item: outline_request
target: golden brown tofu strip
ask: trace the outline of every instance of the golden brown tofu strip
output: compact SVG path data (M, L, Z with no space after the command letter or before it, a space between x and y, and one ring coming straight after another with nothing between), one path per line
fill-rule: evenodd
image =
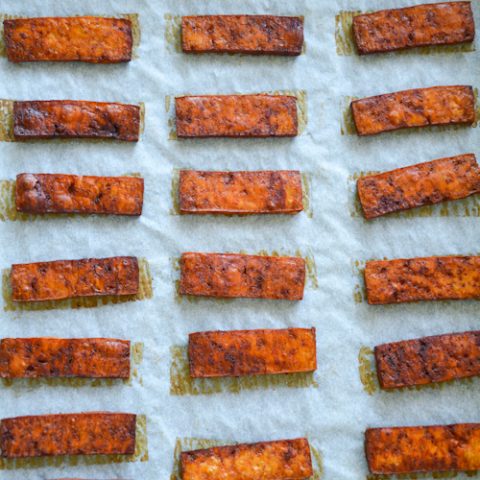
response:
M353 117L358 135L363 136L372 135L405 128L459 124L473 124L476 119L474 91L471 86L440 86L427 88L408 90L356 100L351 103Z
M474 154L466 154L453 157L440 159L361 178L357 182L358 192L365 218L370 219L390 213L427 205L435 204L444 201L461 199L480 192L480 170Z
M275 257L235 254L203 253L189 253L182 254L181 263L180 293L184 295L190 295L216 297L234 297L294 300L302 300L305 281L305 262L302 258L292 257Z
M139 140L140 124L140 107L135 105L83 101L63 100L54 100L52 101L28 101L14 102L13 111L14 122L13 131L16 140L63 138L90 138L109 139L135 142Z
M82 176L59 174L37 174L25 173L17 176L16 183L16 211L35 214L58 213L105 214L136 216L141 215L143 203L144 182L142 178L126 177L106 177Z
M311 372L316 370L316 351L315 328L291 328L275 330L251 330L199 332L190 334L188 349L191 376L199 378L252 375L279 374L301 372Z
M252 138L275 137L290 137L298 135L297 100L295 96L257 94L259 95L186 96L176 98L176 119L177 137L182 138L235 137Z
M45 338L7 338L0 340L0 378L20 378L75 377L94 378L130 378L130 342L125 340L102 338L65 339L44 337Z
M367 429L365 433L365 448L368 465L371 473L388 475L410 473L426 473L446 471L472 471L480 469L480 456L478 448L480 441L480 424L455 424L430 426L377 428Z
M44 301L80 297L110 295L133 295L139 292L139 272L138 261L136 257L113 257L100 259L64 260L12 265L11 276L12 300L20 302Z
M13 62L26 62L49 61L59 62L76 61L104 64L130 61L132 56L132 25L130 20L126 19L108 18L86 16L84 17L56 17L28 18L4 20L4 34L6 51L8 59Z
M420 5L404 8L384 10L372 13L355 16L353 20L353 31L355 41L359 54L366 54L391 51L415 47L426 46L445 45L469 42L473 41L475 36L475 25L470 1L457 1Z
M480 256L447 256L445 257L433 257L389 260L371 261L366 263L365 276L368 304L386 304L419 301L472 299L480 297Z
M92 412L88 413L27 416L3 419L0 424L0 440L1 456L5 458L14 458L67 455L110 455L114 454L129 455L134 453L135 449L136 423L136 415L123 413Z
M379 345L375 347L375 354L377 373L380 385L385 389L391 389L449 381L456 379L467 378L480 375L480 331L440 335Z
M179 204L180 212L186 214L271 214L280 213L291 214L303 211L302 182L300 172L296 171L261 171L249 172L245 171L231 172L217 172L185 170L180 172L179 187Z
M226 480L297 480L309 478L313 473L309 444L306 438L299 439L262 442L251 444L239 444L185 452L180 453L182 480L215 480L219 478Z
M205 16L188 16L182 17L182 48L185 53L233 53L283 55L300 55L303 45L303 19L299 17L287 17L267 15L209 15Z

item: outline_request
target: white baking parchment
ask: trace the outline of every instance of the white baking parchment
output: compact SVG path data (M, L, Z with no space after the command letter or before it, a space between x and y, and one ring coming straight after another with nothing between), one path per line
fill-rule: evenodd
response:
M129 462L107 463L100 460L66 459L1 465L0 476L4 480L73 477L105 479L122 478L153 480L175 478L174 451L209 444L267 440L307 436L315 450L316 479L363 479L368 473L363 451L363 433L366 427L480 421L478 380L392 393L379 393L369 369L369 348L384 342L479 328L478 302L447 302L369 307L362 296L361 269L366 259L479 253L480 198L365 222L359 215L354 180L361 172L381 171L466 152L479 152L479 129L470 127L420 130L361 139L352 134L345 108L349 97L361 97L411 88L453 84L479 85L480 64L478 48L380 55L362 58L349 54L349 42L343 31L349 15L340 11L372 10L421 2L414 0L337 0L137 0L0 0L0 13L29 16L139 13L141 43L130 65L34 64L15 65L0 57L0 99L82 99L146 104L145 130L138 144L81 141L18 143L0 142L1 178L12 181L19 172L112 175L139 172L145 179L145 203L142 218L72 217L0 222L1 268L9 268L11 263L133 254L147 260L153 280L153 297L147 292L145 300L86 308L65 308L33 311L13 310L5 303L1 313L0 337L58 336L63 337L108 336L143 343L144 354L130 383L88 383L36 382L0 384L0 416L105 410L134 412L147 417L148 459L145 450ZM216 329L283 328L291 326L317 327L318 369L313 377L185 385L184 350L189 332ZM299 169L305 174L311 212L293 216L219 217L176 216L172 199L172 179L180 168L216 170ZM176 293L177 259L183 251L302 254L308 258L311 267L303 301L296 303L255 300L180 300ZM306 92L308 122L303 133L295 139L207 140L177 141L172 131L172 98L182 94L253 93L273 91ZM306 50L298 59L220 55L188 56L178 51L177 15L224 13L304 15ZM480 2L472 1L478 26L480 23ZM359 351L361 356L364 386L359 375Z

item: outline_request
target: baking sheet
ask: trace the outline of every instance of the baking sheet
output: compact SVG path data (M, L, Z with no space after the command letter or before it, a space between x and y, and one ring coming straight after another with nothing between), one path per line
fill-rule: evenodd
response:
M0 142L1 179L11 181L20 172L72 173L113 176L137 171L146 179L145 209L141 219L68 216L31 221L1 220L2 270L17 262L134 254L146 260L152 281L150 298L124 303L42 310L2 309L0 337L55 336L71 337L100 336L126 338L143 345L143 358L130 384L13 383L0 385L0 416L102 410L135 412L145 416L148 445L142 441L143 454L129 462L108 463L75 458L34 462L17 471L2 463L0 477L7 480L70 477L93 478L177 478L174 450L213 444L309 436L316 453L315 466L317 478L334 480L366 478L367 470L363 452L363 432L365 427L479 421L478 380L385 394L372 387L369 348L383 342L478 328L478 301L368 307L364 299L361 271L366 259L479 253L479 198L366 222L358 214L353 182L361 172L380 171L466 152L479 152L479 129L470 127L395 133L362 139L348 133L347 97L360 97L410 88L460 83L479 86L480 70L478 39L475 50L391 54L360 58L340 51L342 28L349 11L397 7L422 1L378 0L363 1L275 0L148 0L19 1L0 0L0 13L31 16L97 14L102 15L139 14L141 42L130 65L33 64L13 65L0 57L0 99L79 99L146 104L145 129L139 144L96 142ZM277 328L292 326L317 327L318 369L312 378L226 382L191 386L184 383L182 357L189 332L212 329ZM249 169L300 169L308 179L310 212L291 217L182 217L175 214L171 184L179 168L222 170ZM308 121L297 139L177 141L171 133L171 98L179 94L253 93L268 91L305 91ZM302 303L253 300L180 300L176 292L178 256L186 251L302 254L310 259L311 274ZM296 59L221 55L189 56L181 54L175 44L175 19L184 14L263 13L305 16L306 52ZM480 2L473 0L476 22L480 26Z

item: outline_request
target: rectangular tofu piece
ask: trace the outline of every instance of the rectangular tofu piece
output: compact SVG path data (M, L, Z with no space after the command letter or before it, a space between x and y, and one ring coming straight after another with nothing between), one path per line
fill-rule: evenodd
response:
M136 105L85 101L61 100L54 100L50 101L15 101L13 105L13 133L16 140L46 139L59 138L91 138L119 140L131 142L138 142L140 129L140 107Z
M446 256L444 257L433 257L371 261L367 262L365 270L365 279L367 294L368 304L387 304L420 301L443 300L455 300L480 298L480 256Z
M75 61L104 64L126 62L131 61L133 40L131 21L127 19L107 18L88 16L82 17L55 17L27 18L4 20L4 38L7 57L11 62L37 62L42 61L65 62Z
M360 178L357 182L358 193L365 218L370 219L390 213L438 203L444 201L461 199L480 192L480 169L474 154L466 154L453 157L444 158L402 168L383 173Z
M67 455L132 455L135 450L136 424L136 415L124 413L93 412L89 413L26 416L3 419L0 424L0 440L1 456L5 458L16 458Z
M472 86L438 86L434 87L408 90L365 98L352 101L351 106L354 121L358 136L366 136L406 128L460 124L472 124L476 121L475 98Z
M208 15L204 16L182 16L182 50L187 53L236 53L296 56L301 54L304 40L303 25L303 18L299 17L274 16L269 15Z
M410 473L427 473L447 471L457 472L462 471L471 471L480 469L480 455L478 447L480 443L480 424L463 424L424 426L377 428L367 429L365 433L365 450L369 469L372 474L381 474L388 475Z
M475 35L475 27L473 14L470 1L457 1L432 4L426 4L403 8L378 11L373 13L357 15L353 20L353 33L359 55L392 51L416 47L427 46L448 45L460 43L473 42Z
M255 94L253 95L213 95L177 97L175 101L176 107L176 121L177 137L182 138L236 137L251 138L280 137L292 137L298 134L297 100L295 96Z
M187 214L294 214L303 210L303 195L301 174L297 171L251 171L223 172L184 170L180 172L179 185L179 205L180 213Z
M316 343L315 328L288 328L290 329L264 330L213 331L193 333L189 335L188 353L191 377L200 378L254 375L277 374L304 372L312 372L316 370Z
M480 375L480 331L470 331L472 332L457 333L433 336L380 345L375 347L376 368L380 386L384 389L391 389L449 381L456 379L467 378Z
M182 480L215 480L219 478L226 480L294 480L307 479L313 475L311 457L309 444L307 438L274 441L249 444L240 444L210 448L199 450L182 452L180 457Z
M130 375L130 341L106 338L90 338L68 339L44 337L46 338L7 338L0 340L0 378L20 378L75 377L94 378L117 378L128 379Z
M143 178L127 177L109 177L81 176L61 174L40 174L24 173L17 175L15 197L17 211L35 214L58 213L103 214L138 216L142 213L144 187Z
M301 300L303 296L306 269L304 259L295 257L274 257L238 254L204 253L195 253L189 252L183 254L180 261L181 269L180 294L187 295L232 298L236 297L295 300Z
M18 302L27 302L53 300L81 297L112 295L134 295L138 293L139 287L139 272L138 261L136 257L112 257L99 259L94 258L77 260L64 260L12 265L11 276L12 300Z

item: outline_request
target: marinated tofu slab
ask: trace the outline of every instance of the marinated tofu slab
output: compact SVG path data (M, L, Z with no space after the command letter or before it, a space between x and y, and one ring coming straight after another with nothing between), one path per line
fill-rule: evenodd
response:
M187 214L293 214L303 210L303 195L301 174L297 171L258 171L216 172L185 170L180 172L179 185L179 205L180 213Z
M293 96L257 94L257 95L186 96L176 98L176 121L177 137L182 138L237 137L252 138L275 137L290 137L298 135L297 98Z
M480 256L447 256L445 257L433 257L371 261L367 262L365 270L365 278L368 304L387 304L420 301L443 300L454 300L480 298Z
M475 36L475 25L470 1L457 1L420 5L404 8L384 10L372 13L355 16L353 20L353 31L358 53L362 55L366 54L391 51L424 46L448 45L473 41Z
M181 269L180 294L215 297L236 297L295 300L302 300L305 281L305 259L294 257L275 257L235 254L207 253L195 253L189 252L182 255L180 262Z
M11 62L34 62L45 61L64 62L75 61L104 64L124 62L130 61L132 57L132 25L130 20L126 19L108 18L87 16L83 17L51 17L4 20L4 37L7 56Z
M137 216L141 215L143 203L144 183L143 179L131 177L109 177L81 176L61 174L40 174L24 173L18 175L16 179L16 190L15 199L17 211L36 214L57 213L102 214Z
M199 378L292 373L299 372L312 372L316 370L316 351L315 328L288 328L290 329L268 330L214 331L193 333L189 335L188 351L191 377Z
M139 292L139 272L138 261L136 257L111 257L99 259L64 260L12 265L11 276L12 300L18 302L25 302L55 300L80 297L111 295L133 295Z
M449 381L456 379L467 378L480 375L480 330L471 332L457 333L433 336L416 339L384 344L375 347L376 368L380 386L384 389L391 389Z
M476 120L474 91L471 86L438 86L428 88L408 90L356 100L351 103L353 118L358 135L365 136L406 128L459 124L473 124Z
M182 480L215 480L219 478L226 480L296 480L309 478L313 473L309 444L306 438L299 439L262 442L251 444L240 444L229 446L215 447L207 449L184 452L180 456Z
M5 458L15 458L66 455L131 455L135 452L136 415L123 413L91 412L93 413L64 414L31 416L26 416L4 419L0 422L0 440L1 456Z
M119 140L131 142L138 142L140 129L140 107L135 105L84 101L62 100L54 100L50 101L15 101L13 107L13 114L14 120L13 133L16 140L46 139L59 138L93 138Z
M303 31L303 17L292 17L265 15L209 15L205 16L182 16L182 50L187 53L232 53L282 55L291 56L300 55L303 45L304 38Z
M20 378L75 377L94 378L116 378L127 379L130 375L130 342L125 340L102 338L65 339L44 337L46 338L5 338L0 341L0 378Z
M357 181L358 194L363 210L365 218L370 219L390 213L438 203L444 201L461 199L480 192L480 170L474 154L465 154L453 157L445 158L406 167L375 175L366 176Z
M372 474L383 474L388 475L408 473L426 473L446 471L472 471L480 469L480 457L478 447L480 443L480 424L455 424L451 425L404 427L378 428L367 429L365 433L365 449L369 469Z

